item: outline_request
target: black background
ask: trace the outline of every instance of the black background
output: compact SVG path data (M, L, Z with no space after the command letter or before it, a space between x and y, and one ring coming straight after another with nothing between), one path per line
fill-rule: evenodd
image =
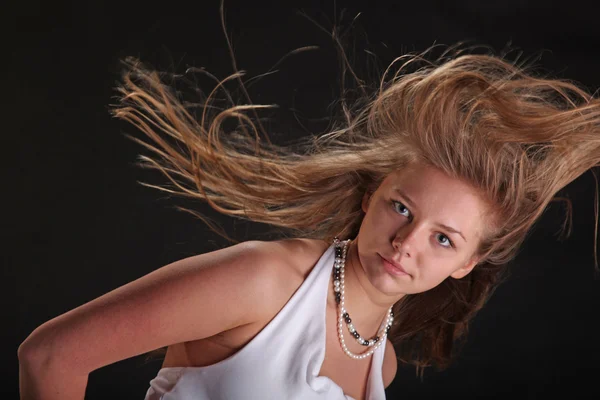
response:
M145 150L123 136L125 132L142 138L133 127L111 118L108 110L121 69L120 58L134 55L162 70L183 73L188 66L204 67L222 79L233 72L220 22L218 1L11 2L1 5L3 108L2 126L4 267L9 338L4 364L9 380L2 388L10 398L17 398L18 382L17 346L40 324L177 259L219 248L228 244L188 214L174 210L174 205L191 205L140 185L135 182L165 183L161 176L133 166L137 155ZM288 52L298 47L316 45L320 49L286 58L279 66L279 72L256 82L250 90L254 103L279 104L281 109L268 113L273 141L280 142L326 129L331 104L338 94L338 64L332 40L300 11L331 32L334 22L345 30L358 12L362 13L346 37L358 73L367 81L405 51L421 51L435 43L448 45L464 39L500 50L509 44L524 58L538 56L540 69L558 77L578 81L592 93L600 86L600 28L591 2L509 1L496 2L474 1L236 1L225 2L227 26L233 41L238 65L250 77L262 74ZM594 201L595 180L589 171L564 190L574 205L574 231L566 241L555 238L565 212L558 204L550 207L512 265L512 275L473 322L470 338L458 362L446 372L426 371L424 383L415 378L414 369L400 366L395 382L388 388L388 398L433 398L441 395L464 398L540 398L551 395L597 399L600 349L597 324L600 301L600 281L593 279ZM142 398L161 365L159 360L145 365L139 356L91 372L86 399ZM264 226L222 219L223 226L238 239L266 238ZM195 204L196 209L209 212L206 206Z

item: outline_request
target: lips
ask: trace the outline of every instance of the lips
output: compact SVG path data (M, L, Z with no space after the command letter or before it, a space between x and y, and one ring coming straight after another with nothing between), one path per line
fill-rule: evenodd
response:
M389 271L395 275L409 275L404 269L401 265L380 255L384 264L384 265Z

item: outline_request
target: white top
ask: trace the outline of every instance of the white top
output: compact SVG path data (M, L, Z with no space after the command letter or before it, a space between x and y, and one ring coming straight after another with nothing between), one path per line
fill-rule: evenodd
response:
M222 361L203 367L170 367L160 369L156 378L152 379L144 400L281 400L285 399L320 400L354 400L351 396L345 395L342 388L328 377L318 376L325 357L326 337L326 311L327 297L335 255L333 243L324 253L305 280L281 310L252 340L236 353ZM385 400L382 366L387 338L373 353L367 387L367 400ZM349 363L356 361L348 358Z

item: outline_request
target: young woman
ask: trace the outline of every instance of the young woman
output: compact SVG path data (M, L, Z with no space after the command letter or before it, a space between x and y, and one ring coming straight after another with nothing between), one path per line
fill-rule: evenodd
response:
M114 115L133 123L156 144L141 142L158 157L142 157L145 166L163 171L173 185L162 190L204 200L221 213L289 229L293 238L268 242L251 241L174 262L41 325L19 347L21 399L83 399L89 373L107 364L167 347L163 367L146 392L146 399L384 399L384 389L395 377L397 359L418 366L448 367L456 353L457 340L465 337L469 322L502 280L502 272L556 193L589 169L600 165L600 101L569 82L540 78L497 56L450 53L411 73L402 69L425 58L424 54L402 57L403 66L356 110L345 108L346 124L298 149L278 147L259 135L263 128L254 113L267 106L237 105L219 111L209 95L198 121L155 72L130 59ZM237 127L225 130L225 121L237 122Z

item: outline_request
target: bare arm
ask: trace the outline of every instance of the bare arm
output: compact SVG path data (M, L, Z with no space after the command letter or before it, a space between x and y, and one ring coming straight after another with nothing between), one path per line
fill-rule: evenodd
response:
M247 242L221 250L183 259L163 267L49 321L41 325L20 345L19 352L21 399L68 400L83 400L89 373L103 366L165 346L212 336L220 332L256 321L268 314L273 303L270 299L278 287L276 277L280 272L276 244L267 242Z
M72 400L76 399L83 400L85 395L89 374L79 374L75 371L67 371L59 366L51 366L46 362L29 362L25 361L19 348L19 378L20 400L36 400L40 399L49 400L59 399Z

